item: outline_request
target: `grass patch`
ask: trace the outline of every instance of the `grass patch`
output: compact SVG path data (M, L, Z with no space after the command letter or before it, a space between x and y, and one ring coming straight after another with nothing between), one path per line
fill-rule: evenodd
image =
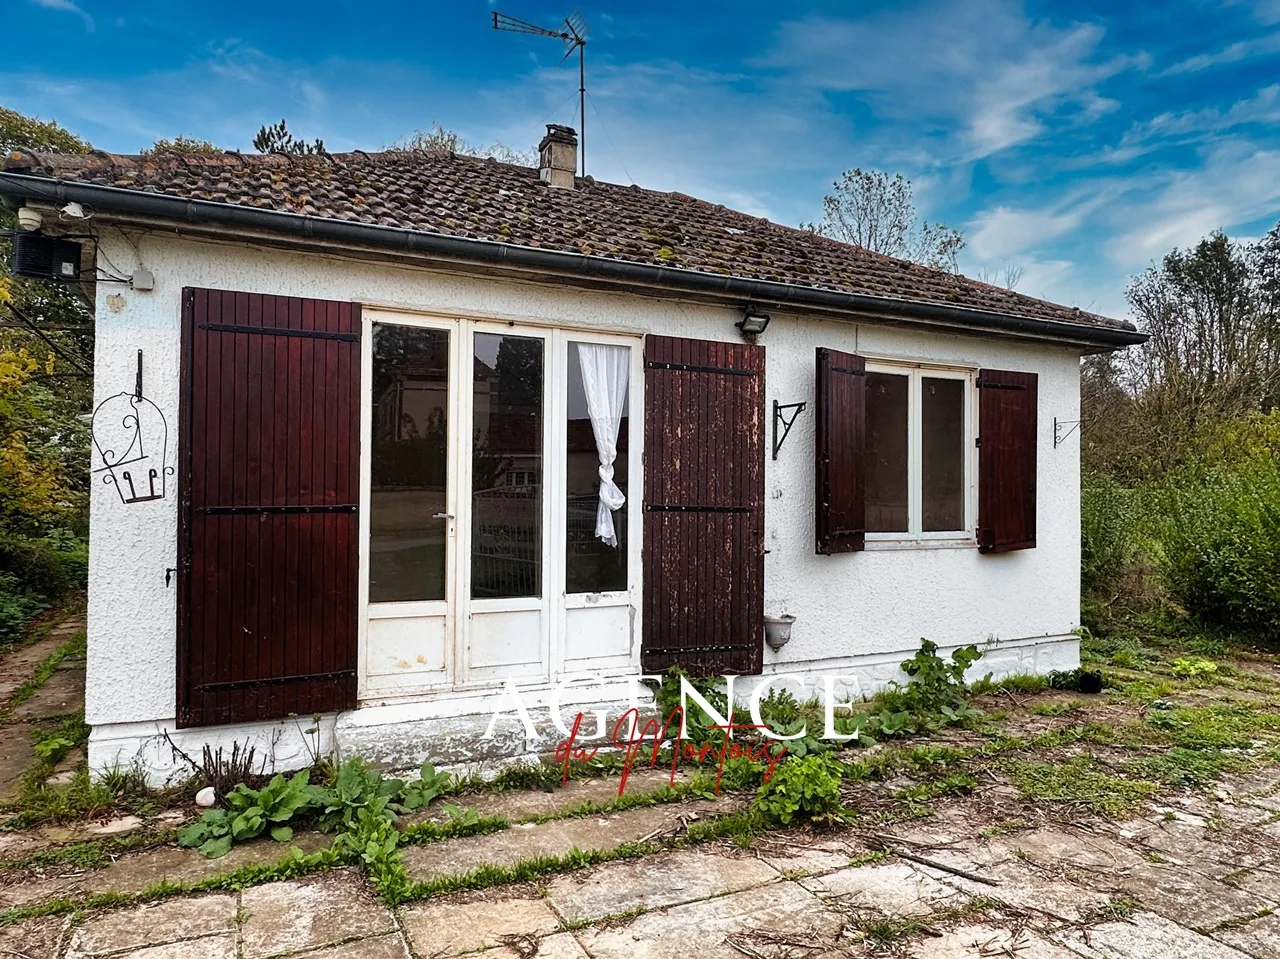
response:
M1035 715L1051 717L1082 711L1085 703L1076 699L1063 702L1039 703L1032 706L1031 711Z
M399 844L423 845L461 837L487 834L502 831L510 828L511 824L504 816L488 816L471 819L461 819L442 822L422 822L407 827L400 831Z
M1139 804L1157 793L1160 786L1149 781L1128 779L1105 773L1093 758L1081 756L1056 765L1027 761L1012 761L1005 766L1006 772L1025 798L1033 801L1068 805L1113 818L1122 818L1134 810Z
M1126 764L1125 770L1137 777L1157 781L1173 788L1190 788L1202 786L1218 780L1224 772L1241 772L1254 766L1250 760L1237 754L1229 754L1216 750L1194 749L1178 746L1160 754L1142 758Z
M142 817L150 817L168 806L171 798L181 793L181 786L165 791L152 790L147 784L144 772L136 769L118 769L106 773L96 781L92 780L87 769L79 769L66 785L51 785L45 781L52 767L44 763L38 763L23 775L19 787L19 800L9 809L14 813L3 824L4 829L17 829L45 823L65 822L104 817L118 810L126 811Z

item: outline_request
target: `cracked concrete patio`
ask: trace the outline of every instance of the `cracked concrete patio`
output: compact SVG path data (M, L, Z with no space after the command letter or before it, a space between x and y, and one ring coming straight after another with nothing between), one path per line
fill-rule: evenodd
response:
M747 837L688 844L547 874L527 883L500 883L388 907L359 869L344 867L300 878L190 895L157 894L156 882L213 882L241 867L277 865L288 851L267 840L239 844L223 859L207 860L168 841L168 830L191 814L186 807L0 831L0 957L158 959L421 959L462 955L590 959L683 957L803 959L889 955L930 959L1007 956L1028 959L1280 959L1280 773L1274 752L1259 748L1246 769L1134 803L1125 815L1108 817L1080 803L1039 802L1014 786L1000 764L975 766L979 786L921 807L902 799L914 781L900 772L881 782L846 783L845 802L860 815L835 829L775 829ZM464 804L510 823L500 831L402 847L411 878L465 884L477 865L500 867L581 850L601 854L656 837L679 844L689 827L741 806L743 797L699 797L582 815L582 804L617 797L616 778L576 780L562 789L468 793ZM1036 755L1053 765L1072 761L1083 748L1073 710L1127 731L1145 709L1108 696L1079 707L1056 693L1021 700L999 736L1017 730L1066 742ZM17 756L33 723L68 707L62 682L25 700L45 711L25 721L10 709L0 737ZM15 690L56 644L45 643L22 658L0 661L0 672ZM635 771L627 795L650 793L667 781L663 773ZM292 844L304 853L326 847L331 837L300 829ZM111 906L89 897L105 893L156 899ZM972 732L957 730L925 743L977 741ZM92 863L65 854L78 843L98 850ZM405 819L404 826L440 815L433 806ZM1156 747L1136 741L1129 753L1148 758ZM1115 743L1089 746L1104 761ZM1187 701L1205 700L1204 689L1187 688Z

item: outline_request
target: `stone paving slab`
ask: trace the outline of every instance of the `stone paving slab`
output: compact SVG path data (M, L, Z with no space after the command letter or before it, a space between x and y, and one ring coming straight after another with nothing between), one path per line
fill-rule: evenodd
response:
M243 959L259 959L316 948L348 940L396 932L395 919L355 872L343 869L334 871L317 880L306 882L276 882L248 888L241 893Z
M75 713L83 708L85 695L85 673L83 667L55 670L49 678L33 695L14 710L11 718L22 721L47 717L63 716Z
M801 875L820 875L848 867L853 857L869 850L856 842L837 839L825 839L816 840L800 835L787 835L780 841L763 841L758 837L753 846L761 860L789 878L796 878Z
M11 651L0 656L0 697L7 698L22 683L33 675L38 665L65 643L77 632L85 628L84 619L78 618L57 625L45 636L33 643Z
M731 857L698 850L682 850L636 860L607 863L585 874L570 874L557 877L549 886L547 896L553 908L567 920L594 920L640 908L650 909L670 906L759 886L777 880L778 872L765 862L746 856Z
M1212 929L1226 922L1275 908L1276 903L1251 892L1214 881L1184 867L1172 865L1145 864L1114 880L1114 886L1136 898L1146 909L1191 928Z
M976 959L980 957L1015 957L1019 959L1079 959L1076 955L1062 947L1027 933L982 925L966 925L941 934L936 938L929 938L908 947L908 955L913 959Z
M53 867L41 873L10 876L0 871L0 882L12 879L6 884L0 884L0 909L31 904L58 898L109 892L137 893L161 881L190 883L229 873L246 865L275 863L290 855L290 845L308 853L330 846L333 838L319 833L298 833L292 843L284 844L264 839L234 846L230 853L217 859L206 859L195 850L168 845L124 856L104 868L86 871L67 867Z
M1086 959L1197 959L1249 959L1245 953L1193 932L1165 918L1145 912L1137 912L1128 920L1109 922L1082 930L1074 930L1054 938Z
M63 917L50 916L29 919L0 929L0 957L27 957L31 959L55 959L60 949L67 920Z
M823 899L838 899L842 906L861 912L872 912L892 916L912 917L925 915L937 909L961 904L968 897L901 861L876 865L854 866L818 877L803 878L797 881L803 888Z
M613 814L560 820L514 827L500 832L417 846L404 847L404 863L411 877L416 880L468 872L482 865L509 866L523 859L564 855L573 849L605 851L680 827L681 821L731 809L729 801L700 801L644 807Z
M291 846L308 854L329 847L333 840L332 836L314 832L298 832L291 843L279 843L267 838L235 845L227 855L214 859L205 859L197 850L168 845L123 857L105 868L88 873L83 880L83 887L92 892L119 891L129 892L139 891L159 881L192 882L229 873L244 866L278 862L289 856Z
M404 907L401 911L401 922L414 949L420 956L451 956L497 946L505 936L524 935L538 937L550 935L559 929L561 923L544 899L498 894L493 896L465 901L427 902Z
M608 928L582 929L574 935L592 959L688 959L691 955L704 959L740 959L745 954L726 942L728 935L748 935L760 931L784 932L793 940L807 939L817 943L833 941L841 925L841 917L825 909L821 901L796 882L786 881L733 894L645 914L627 924ZM794 955L806 955L806 950L795 950Z
M404 938L399 933L374 937L306 952L297 959L410 959L410 953Z
M66 959L80 959L148 946L158 945L215 933L235 933L236 896L221 894L153 903L94 916L74 930Z
M1108 837L1082 831L1070 832L1060 829L1039 829L993 839L990 845L1000 858L1028 858L1036 862L1049 863L1088 872L1111 874L1132 868L1147 861L1141 854Z
M1060 877L1051 869L1044 869L1016 860L1009 860L970 870L997 881L998 885L992 886L925 866L920 867L921 872L972 897L990 897L1015 909L1028 911L1043 918L1036 925L1043 927L1081 921L1093 915L1107 904L1109 896L1095 885L1078 885Z
M1280 915L1273 914L1259 918L1250 922L1218 930L1212 933L1212 937L1257 959L1280 959Z
M603 804L616 800L619 796L619 779L610 777L574 780L552 791L522 789L495 793L483 792L441 798L422 809L406 815L402 820L402 826L425 821L443 821L448 818L443 808L448 805L474 808L480 816L501 816L515 822L553 813L588 801ZM631 771L625 790L625 796L653 791L670 784L670 770L645 768ZM684 775L677 775L677 783L684 779Z
M537 959L591 959L571 933L559 933L538 941ZM490 959L522 955L510 947L498 947L497 949L489 950L482 954Z
M235 937L231 935L219 935L195 940L148 947L117 955L118 959L236 959Z

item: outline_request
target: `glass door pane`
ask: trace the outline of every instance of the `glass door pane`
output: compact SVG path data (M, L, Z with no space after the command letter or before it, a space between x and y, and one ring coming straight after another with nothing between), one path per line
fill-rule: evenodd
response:
M629 429L628 398L630 351L627 347L569 342L567 350L566 559L566 591L570 594L624 591L628 587L626 506L613 511L611 516L616 544L609 544L597 535L597 520L600 503L600 453L589 402L580 349L589 351L588 362L600 427L615 434L616 457L613 463L613 482L626 497L628 488ZM620 417L612 416L619 409Z
M541 597L542 533L544 339L487 333L475 333L473 363L473 430L472 451L471 594L473 598Z
M866 532L906 532L908 528L908 412L909 376L873 372L867 374L866 399L865 478Z
M964 416L965 382L951 378L923 377L921 381L921 419L923 531L958 531L965 529L965 471Z
M446 585L447 488L449 332L394 324L373 324L373 352L369 591L370 603L444 600Z

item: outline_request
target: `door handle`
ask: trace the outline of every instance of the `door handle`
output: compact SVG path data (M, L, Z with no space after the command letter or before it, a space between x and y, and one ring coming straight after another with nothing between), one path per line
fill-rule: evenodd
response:
M443 512L439 512L435 514L433 518L453 520L455 518L454 514Z

